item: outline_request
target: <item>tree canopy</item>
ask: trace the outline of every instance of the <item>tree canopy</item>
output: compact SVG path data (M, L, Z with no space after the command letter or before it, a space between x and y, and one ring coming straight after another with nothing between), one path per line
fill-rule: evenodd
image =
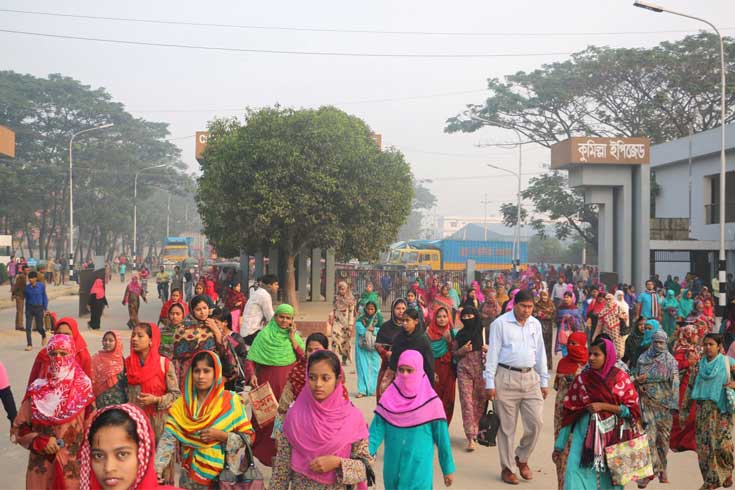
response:
M27 243L29 255L38 251L39 258L66 255L69 220L68 210L69 142L74 132L113 122L112 128L85 134L74 140L74 225L78 226L77 257L85 258L95 253L111 256L116 251L132 252L133 179L136 171L162 162L171 168L152 171L138 182L139 244L159 244L165 232L167 193L172 192L173 223L183 222L186 201L193 203L193 179L182 172L178 148L165 138L169 135L167 124L152 122L133 117L102 88L94 89L74 79L58 74L42 78L0 70L0 122L16 132L16 159L0 158L0 175L5 189L0 198L0 213L3 232L22 236Z
M286 259L286 293L288 301L295 303L294 260L296 255L313 247L334 247L341 258L373 259L393 240L410 211L413 198L413 178L409 166L401 153L395 150L380 151L375 144L369 127L361 120L332 107L304 110L270 107L257 110L248 110L243 123L235 119L217 119L210 123L208 142L201 167L197 200L206 235L222 255L237 255L241 249L249 252L266 251L271 247L279 247Z
M569 60L546 64L531 72L520 71L501 80L493 77L487 81L489 94L484 103L466 105L469 113L485 121L466 117L464 113L448 119L445 132L473 132L487 125L517 130L530 141L547 147L573 136L647 136L654 144L689 135L690 126L695 133L720 126L720 100L721 102L719 39L714 34L701 32L676 41L662 43L651 48L630 48L590 47L571 56ZM557 171L531 179L522 196L533 201L535 217L531 222L542 237L544 232L538 217L543 216L556 221L556 236L563 239L573 234L593 245L596 240L596 207L584 205L583 194L569 188L566 179ZM727 122L735 121L735 84L730 84L726 90ZM731 74L735 69L735 40L725 37L726 68ZM516 224L515 204L507 203L500 208L506 225ZM652 194L658 192L653 183Z

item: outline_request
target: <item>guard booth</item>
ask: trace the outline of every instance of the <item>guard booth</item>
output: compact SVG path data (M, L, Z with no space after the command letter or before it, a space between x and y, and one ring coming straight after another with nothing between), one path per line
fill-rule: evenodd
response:
M642 288L648 276L650 256L650 141L641 137L627 138L573 137L551 146L551 168L567 170L570 187L583 190L586 204L595 204L598 209L598 265L601 272L617 273L618 280Z
M93 270L83 270L79 271L79 294L78 315L80 318L89 314L87 307L89 301L91 288L95 280L99 278L104 282L105 278L105 269L104 268Z

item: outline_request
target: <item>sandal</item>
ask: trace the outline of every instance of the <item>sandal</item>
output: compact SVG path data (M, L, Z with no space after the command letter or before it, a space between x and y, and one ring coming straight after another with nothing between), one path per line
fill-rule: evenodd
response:
M662 471L659 475L659 482L665 484L670 483L670 482L667 477L666 472Z
M476 448L475 441L473 440L469 440L466 448L466 452L474 452Z
M358 398L362 398L366 396L365 394L359 393L354 397Z

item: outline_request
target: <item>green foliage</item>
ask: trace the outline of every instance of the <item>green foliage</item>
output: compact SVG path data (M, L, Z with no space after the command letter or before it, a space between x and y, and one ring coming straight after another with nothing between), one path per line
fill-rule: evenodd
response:
M379 151L371 137L370 128L361 120L332 107L323 107L316 110L299 110L274 107L248 111L243 125L233 118L212 121L196 199L207 236L221 255L237 255L240 249L255 253L277 245L289 258L310 247L335 247L340 258L374 259L384 247L395 239L398 229L410 212L413 196L411 171L402 154L395 150Z
M436 202L436 198L430 190L419 181L414 182L414 197L411 212L406 221L399 230L397 238L399 240L425 239L432 238L431 234L434 229L425 229L424 226L425 211L429 210L435 206Z
M472 104L467 107L475 115L492 122L497 126L517 129L530 140L548 146L572 136L648 136L654 144L689 135L690 124L696 133L720 125L720 75L719 40L714 34L701 32L674 42L664 42L652 48L626 48L592 47L572 55L570 60L548 64L529 73L521 72L505 77L505 81L488 79L489 96L483 104ZM447 132L471 132L483 127L484 123L458 116L448 120ZM735 72L735 40L725 37L727 73ZM730 84L727 93L727 122L735 121L735 85Z
M148 228L141 228L140 243L146 243L154 238L160 241L165 231L166 212L157 207L144 205L146 200L161 189L188 196L189 201L193 201L193 180L175 168L183 168L177 147L164 139L169 135L167 125L133 117L102 88L93 89L71 78L56 74L43 78L0 70L0 122L16 131L16 159L0 158L0 176L5 190L0 197L0 213L3 231L15 233L22 230L30 242L31 230L38 230L39 240L32 245L42 258L66 253L69 221L68 210L69 143L71 135L81 130L113 122L114 127L81 135L74 142L74 199L75 225L78 229L78 243L85 256L88 252L105 254L115 250L120 242L131 245L133 204L133 180L136 170L160 163L170 164L172 168L149 172L139 179L139 221L156 223Z
M537 263L541 262L550 263L569 263L578 264L582 262L582 252L583 242L579 241L575 241L571 243L563 243L558 239L554 237L546 237L532 236L529 240L528 250L529 260L530 263Z

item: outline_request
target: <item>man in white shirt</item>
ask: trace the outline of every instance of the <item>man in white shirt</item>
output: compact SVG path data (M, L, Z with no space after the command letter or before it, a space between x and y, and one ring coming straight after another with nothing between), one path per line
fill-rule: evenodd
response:
M516 293L513 310L498 317L491 325L484 375L487 397L494 402L496 413L500 419L500 429L498 433L498 450L502 469L501 478L506 483L516 485L519 481L514 471L516 466L525 480L530 480L534 477L528 465L528 460L538 440L543 425L542 416L544 399L548 396L549 375L541 325L532 315L534 305L533 294L528 290L522 290ZM519 411L524 429L524 434L514 455L512 450Z
M557 283L553 287L551 297L557 309L563 300L564 294L567 290L567 286L565 282L565 278L561 275L560 275Z
M269 322L274 315L273 300L273 296L277 293L279 286L278 280L275 275L269 274L262 277L260 281L261 287L256 283L250 290L249 297L243 312L243 322L241 328L241 334L244 338L246 344L251 346L253 341L263 326Z

